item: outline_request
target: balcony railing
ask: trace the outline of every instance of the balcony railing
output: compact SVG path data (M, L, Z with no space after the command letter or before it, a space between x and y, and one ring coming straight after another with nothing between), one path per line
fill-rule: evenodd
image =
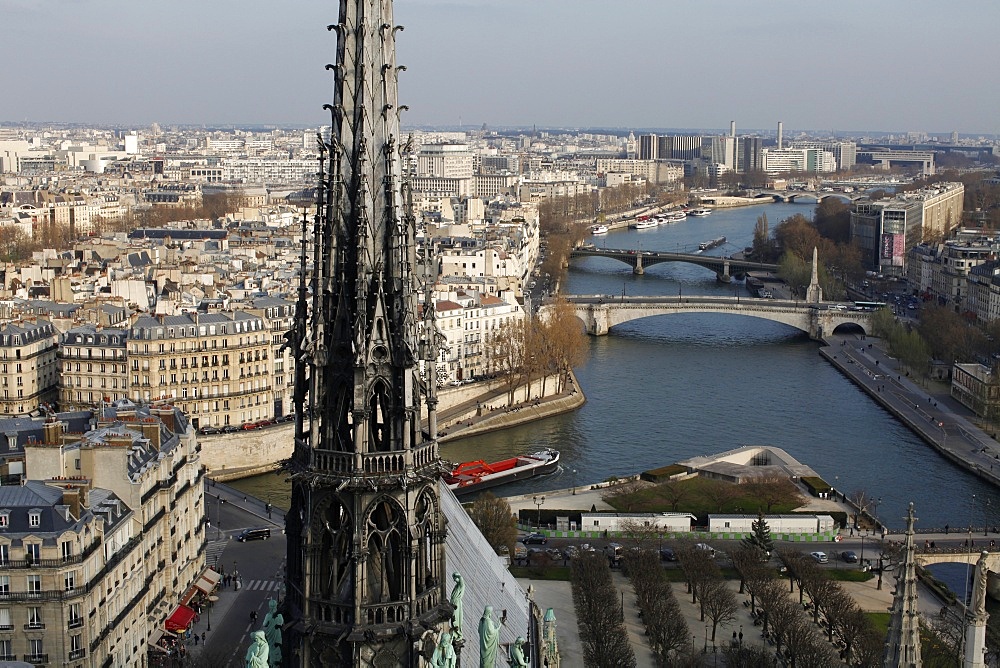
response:
M24 625L25 630L45 630L45 624L39 620L35 622L29 622Z
M69 629L73 629L82 627L84 622L82 616L77 618L72 618L69 620L67 625Z
M78 660L86 656L86 651L85 647L80 649L69 651L69 660L71 661Z
M23 657L24 662L29 663L35 665L43 665L48 663L48 654L25 654Z

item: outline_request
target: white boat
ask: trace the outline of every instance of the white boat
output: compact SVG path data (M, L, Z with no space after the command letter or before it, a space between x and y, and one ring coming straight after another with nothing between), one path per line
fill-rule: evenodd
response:
M695 208L687 211L687 215L699 217L707 216L711 214L711 210L706 208Z
M663 218L666 223L678 222L686 219L687 215L684 211L674 211L663 214Z
M651 218L646 220L641 221L637 221L629 226L631 227L629 228L638 230L654 228L658 226L658 222L654 219Z
M608 227L605 225L595 225L590 228L591 235L602 235L608 233Z

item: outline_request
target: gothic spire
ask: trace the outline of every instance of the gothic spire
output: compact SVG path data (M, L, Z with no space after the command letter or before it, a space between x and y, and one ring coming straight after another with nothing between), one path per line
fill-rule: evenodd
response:
M918 668L922 665L920 647L920 628L919 623L914 531L915 515L912 501L908 507L907 526L902 554L903 558L896 577L896 584L883 666L887 668Z
M416 639L451 615L444 594L444 522L438 490L440 467L434 415L434 346L422 345L418 335L418 267L415 244L415 220L403 196L395 40L402 28L393 24L391 0L341 0L339 21L327 28L336 35L337 63L326 66L334 75L333 100L327 105L332 133L321 141L321 177L312 232L308 291L305 266L293 344L298 348L296 376L309 390L296 392L297 425L294 453L289 463L293 485L292 508L288 515L288 556L287 617L294 620L285 653L293 665L413 666ZM423 406L427 411L429 431L420 428ZM424 320L425 328L434 326L432 311Z

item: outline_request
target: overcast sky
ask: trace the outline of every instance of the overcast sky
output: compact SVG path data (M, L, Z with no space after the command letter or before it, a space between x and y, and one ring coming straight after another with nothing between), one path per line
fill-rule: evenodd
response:
M1000 133L1000 68L996 63L996 33L1000 20L998 0L755 0L395 0L396 21L407 28L399 35L398 62L407 66L400 83L400 101L411 108L403 121L418 125L606 127L714 129L736 121L738 129L773 127L782 119L786 129L920 131L989 134ZM331 0L0 0L0 121L57 121L110 124L322 124L331 86L323 64L333 61L335 37L324 28L337 20L338 1Z

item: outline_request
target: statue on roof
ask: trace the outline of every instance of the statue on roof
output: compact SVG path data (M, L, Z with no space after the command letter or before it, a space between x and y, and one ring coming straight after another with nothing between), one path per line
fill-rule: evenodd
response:
M493 618L493 610L492 606L487 605L484 610L479 626L480 646L480 668L495 668L499 644L499 628Z
M514 644L510 646L509 651L508 665L512 668L528 668L528 663L524 651L525 640L522 636L518 636L516 639Z
M463 606L462 599L465 587L462 575L456 571L452 574L455 584L450 595L450 602L454 607L451 620L451 629L455 643L463 639L462 627L463 619Z
M245 668L269 668L269 649L264 632L258 630L250 634L254 642L248 649L245 658Z

